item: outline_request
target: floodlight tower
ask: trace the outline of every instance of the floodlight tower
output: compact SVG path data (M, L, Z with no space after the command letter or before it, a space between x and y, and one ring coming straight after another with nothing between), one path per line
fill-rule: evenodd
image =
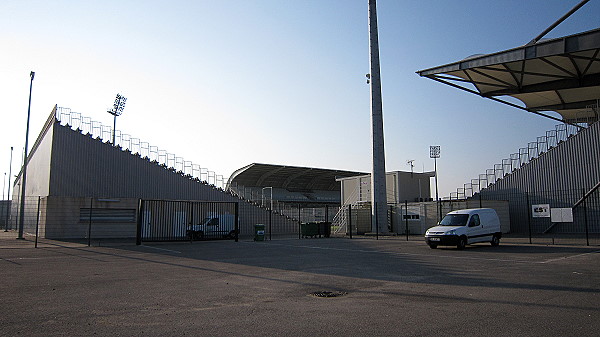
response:
M442 212L439 199L438 188L437 164L437 159L440 158L440 146L438 145L433 145L435 146L430 146L430 158L434 158L434 166L436 190L436 202L438 209L439 214L439 218L438 221L441 221L441 214Z
M112 143L114 147L116 145L115 141L116 129L116 117L121 115L124 109L126 102L127 98L119 94L117 94L113 105L113 109L106 112L114 116L113 131Z
M372 230L377 233L385 233L389 232L387 225L387 201L385 160L382 105L381 86L379 53L378 38L376 0L369 0L369 24L370 46L370 74L369 79L371 91L371 122L372 156L371 193L372 217Z

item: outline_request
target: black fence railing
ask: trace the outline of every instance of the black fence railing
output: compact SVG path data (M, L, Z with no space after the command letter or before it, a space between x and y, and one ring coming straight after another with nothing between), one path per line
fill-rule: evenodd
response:
M238 240L239 228L239 222L238 203L234 202L188 201L141 200L138 209L137 234L137 243L152 241L176 241L218 239L231 239Z
M590 193L583 189L570 189L572 190L527 192L513 191L504 191L483 193L476 195L472 199L481 199L483 204L488 200L505 200L509 202L511 234L524 236L528 237L531 243L537 242L568 243L583 243L587 245L600 245L600 190L596 190Z
M264 229L264 240L300 238L304 236L302 224L306 223L331 221L337 210L331 206L313 207L296 206L293 213L282 213L242 201L237 202L145 200L141 203L139 199L82 197L32 196L25 199L22 213L20 200L14 200L2 215L6 223L0 222L0 229L10 231L18 231L22 225L24 238L31 241L44 240L55 240L78 243L86 245L101 245L143 242L170 241L197 241L215 239L252 239L256 233L256 225L262 225Z

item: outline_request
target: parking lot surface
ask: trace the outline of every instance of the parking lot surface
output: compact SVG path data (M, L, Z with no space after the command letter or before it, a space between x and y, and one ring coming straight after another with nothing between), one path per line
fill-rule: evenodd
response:
M503 242L497 248L486 244L472 245L461 251L454 248L431 249L421 240L406 241L401 238L346 238L297 239L256 242L247 240L145 244L141 246L127 244L99 247L45 240L36 250L30 241L16 240L5 235L0 240L0 283L1 291L0 336L283 336L437 336L444 335L483 336L597 336L600 329L600 247L543 245Z

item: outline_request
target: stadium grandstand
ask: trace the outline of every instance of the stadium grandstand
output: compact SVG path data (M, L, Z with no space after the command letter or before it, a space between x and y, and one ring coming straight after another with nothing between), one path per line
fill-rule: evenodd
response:
M558 122L557 126L508 156L452 193L450 199L461 200L503 200L509 200L511 231L535 236L560 235L585 236L588 241L600 239L600 126L598 122L600 94L600 28L555 39L541 39L545 34L558 24L560 20L526 45L491 54L473 56L460 61L416 72L421 76ZM548 208L555 211L541 214L535 211ZM508 97L522 101L522 106L509 101ZM566 212L571 215L565 219L557 215Z

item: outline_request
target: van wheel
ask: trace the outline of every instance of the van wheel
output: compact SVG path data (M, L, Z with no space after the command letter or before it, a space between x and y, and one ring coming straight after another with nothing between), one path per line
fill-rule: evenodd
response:
M460 238L457 245L457 249L461 250L464 249L467 243L466 238L464 237L460 237Z
M492 246L498 246L500 242L500 240L498 236L497 235L493 235L491 242L490 242Z
M236 232L235 230L231 230L228 235L227 237L231 239L235 239Z
M438 246L434 244L430 244L429 247L432 249L436 249L437 247Z

